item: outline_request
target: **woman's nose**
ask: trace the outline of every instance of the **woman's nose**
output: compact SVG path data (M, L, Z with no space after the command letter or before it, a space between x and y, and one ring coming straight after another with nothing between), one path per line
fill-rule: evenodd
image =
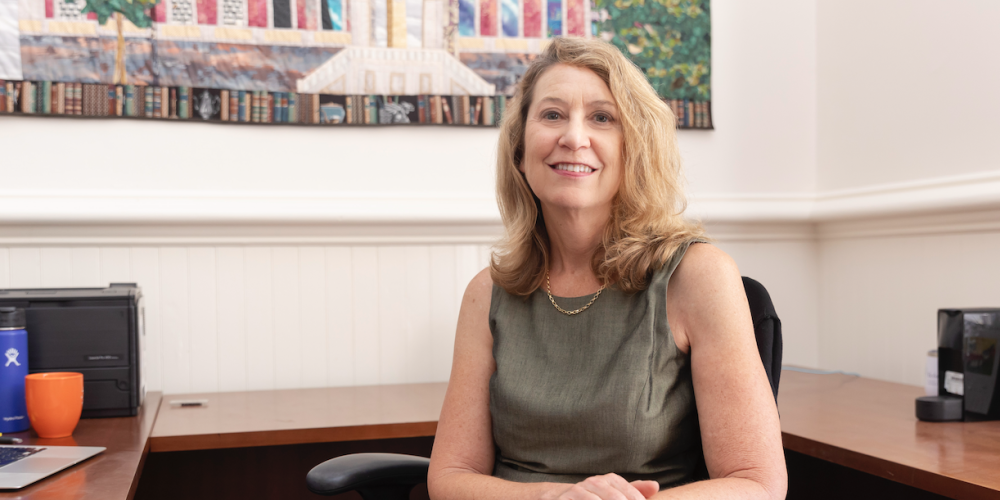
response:
M585 147L589 147L589 138L582 119L578 118L572 118L566 122L567 124L559 141L560 145L572 150L576 150Z

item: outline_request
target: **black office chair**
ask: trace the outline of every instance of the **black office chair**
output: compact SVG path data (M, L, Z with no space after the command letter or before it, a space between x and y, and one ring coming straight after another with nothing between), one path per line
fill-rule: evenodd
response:
M744 276L742 279L751 314L756 342L760 356L776 402L781 371L782 351L783 346L782 342L781 323L768 293L764 286L755 280Z
M406 455L383 453L362 453L342 456L329 460L313 468L307 475L307 485L310 491L322 495L333 495L356 490L364 500L407 500L413 486L426 482L429 458ZM782 348L781 324L767 291L759 282L747 277L742 277L751 313L758 350L776 401L781 370Z

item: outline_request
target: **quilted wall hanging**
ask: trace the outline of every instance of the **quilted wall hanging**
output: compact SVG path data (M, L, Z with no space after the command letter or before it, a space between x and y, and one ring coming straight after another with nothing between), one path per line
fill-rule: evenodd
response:
M118 117L231 122L370 125L403 124L496 125L520 76L554 36L599 37L613 44L638 65L679 118L680 128L712 129L710 78L710 9L708 0L0 0L0 113Z

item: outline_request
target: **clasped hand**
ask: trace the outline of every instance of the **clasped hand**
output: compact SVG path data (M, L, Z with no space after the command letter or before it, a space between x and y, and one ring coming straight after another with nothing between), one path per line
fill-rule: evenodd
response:
M545 500L645 500L658 492L659 484L654 481L637 481L629 482L617 474L610 473L599 476L593 476L573 485L568 485L564 488L555 488L542 498Z

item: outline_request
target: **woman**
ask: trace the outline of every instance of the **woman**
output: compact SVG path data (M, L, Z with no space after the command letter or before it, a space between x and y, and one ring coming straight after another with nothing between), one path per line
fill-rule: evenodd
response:
M739 270L725 253L703 242L701 227L684 221L674 118L639 71L613 47L597 40L555 39L526 73L502 123L497 168L498 199L506 233L489 268L479 273L467 287L459 318L452 375L437 431L427 484L433 499L502 499L785 498L786 479L776 407L757 350Z

